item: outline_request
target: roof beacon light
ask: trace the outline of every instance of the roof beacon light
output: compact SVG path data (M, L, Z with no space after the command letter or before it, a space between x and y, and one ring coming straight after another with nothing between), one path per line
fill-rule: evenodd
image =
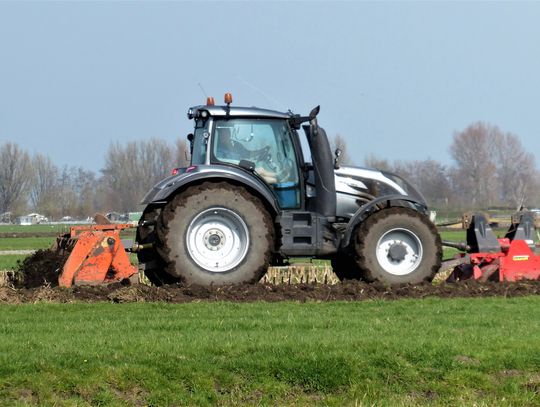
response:
M214 98L210 96L206 98L208 99L207 100L206 105L209 106L214 106L215 104Z
M224 98L224 102L228 105L230 105L231 104L233 100L232 95L231 93L225 93Z

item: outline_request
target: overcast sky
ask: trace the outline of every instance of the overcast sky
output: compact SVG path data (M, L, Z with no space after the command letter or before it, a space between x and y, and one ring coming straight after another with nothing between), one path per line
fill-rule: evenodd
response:
M171 140L187 135L193 124L185 117L188 107L206 101L199 85L221 102L223 93L232 91L235 105L256 106L305 114L318 103L322 106L319 121L329 135L341 134L348 142L350 153L358 165L370 154L389 159L420 160L431 158L450 165L448 149L453 133L476 121L485 121L518 135L531 152L540 152L540 2L169 2L0 2L0 142L13 141L29 151L49 154L58 165L78 165L99 172L109 145L113 141L143 140L155 137Z

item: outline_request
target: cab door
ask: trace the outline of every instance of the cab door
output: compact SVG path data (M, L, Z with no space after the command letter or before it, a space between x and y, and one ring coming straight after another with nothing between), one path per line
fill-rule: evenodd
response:
M278 119L237 118L226 120L216 120L213 139L212 160L221 163L245 167L247 162L253 168L253 172L266 182L274 193L282 209L297 209L301 208L300 179L299 165L289 125L286 121Z

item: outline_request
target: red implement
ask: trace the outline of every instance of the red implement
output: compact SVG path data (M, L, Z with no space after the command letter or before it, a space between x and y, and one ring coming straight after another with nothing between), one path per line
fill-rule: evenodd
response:
M120 238L120 232L125 229L134 227L129 224L110 224L106 225L76 226L70 228L70 234L58 238L57 249L71 252L59 276L59 285L63 287L70 287L74 285L97 285L118 282L129 278L137 273L137 267L131 264L129 257Z
M540 256L536 256L524 240L515 240L510 243L508 251L505 256L500 258L500 264L499 269L500 281L515 281L523 279L537 280L540 279Z
M460 245L468 250L469 254L463 254L457 262L462 263L457 266L449 277L448 281L464 280L472 278L482 281L516 281L525 279L532 280L540 280L540 255L535 254L533 236L534 224L529 214L525 212L517 215L518 221L514 223L505 238L496 238L483 216L477 214L472 217L467 232L467 244Z

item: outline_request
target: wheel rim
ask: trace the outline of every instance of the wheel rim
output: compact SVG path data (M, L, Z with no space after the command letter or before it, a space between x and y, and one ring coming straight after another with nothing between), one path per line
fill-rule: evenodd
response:
M226 272L236 267L246 256L249 245L249 234L247 225L239 215L228 209L220 207L214 207L206 210L197 215L189 224L186 235L187 248L190 256L199 266L208 271L215 272Z
M421 241L416 234L409 230L398 228L387 232L378 240L376 248L376 256L379 263L384 270L391 274L400 276L409 274L415 271L421 263L423 255L423 249Z

